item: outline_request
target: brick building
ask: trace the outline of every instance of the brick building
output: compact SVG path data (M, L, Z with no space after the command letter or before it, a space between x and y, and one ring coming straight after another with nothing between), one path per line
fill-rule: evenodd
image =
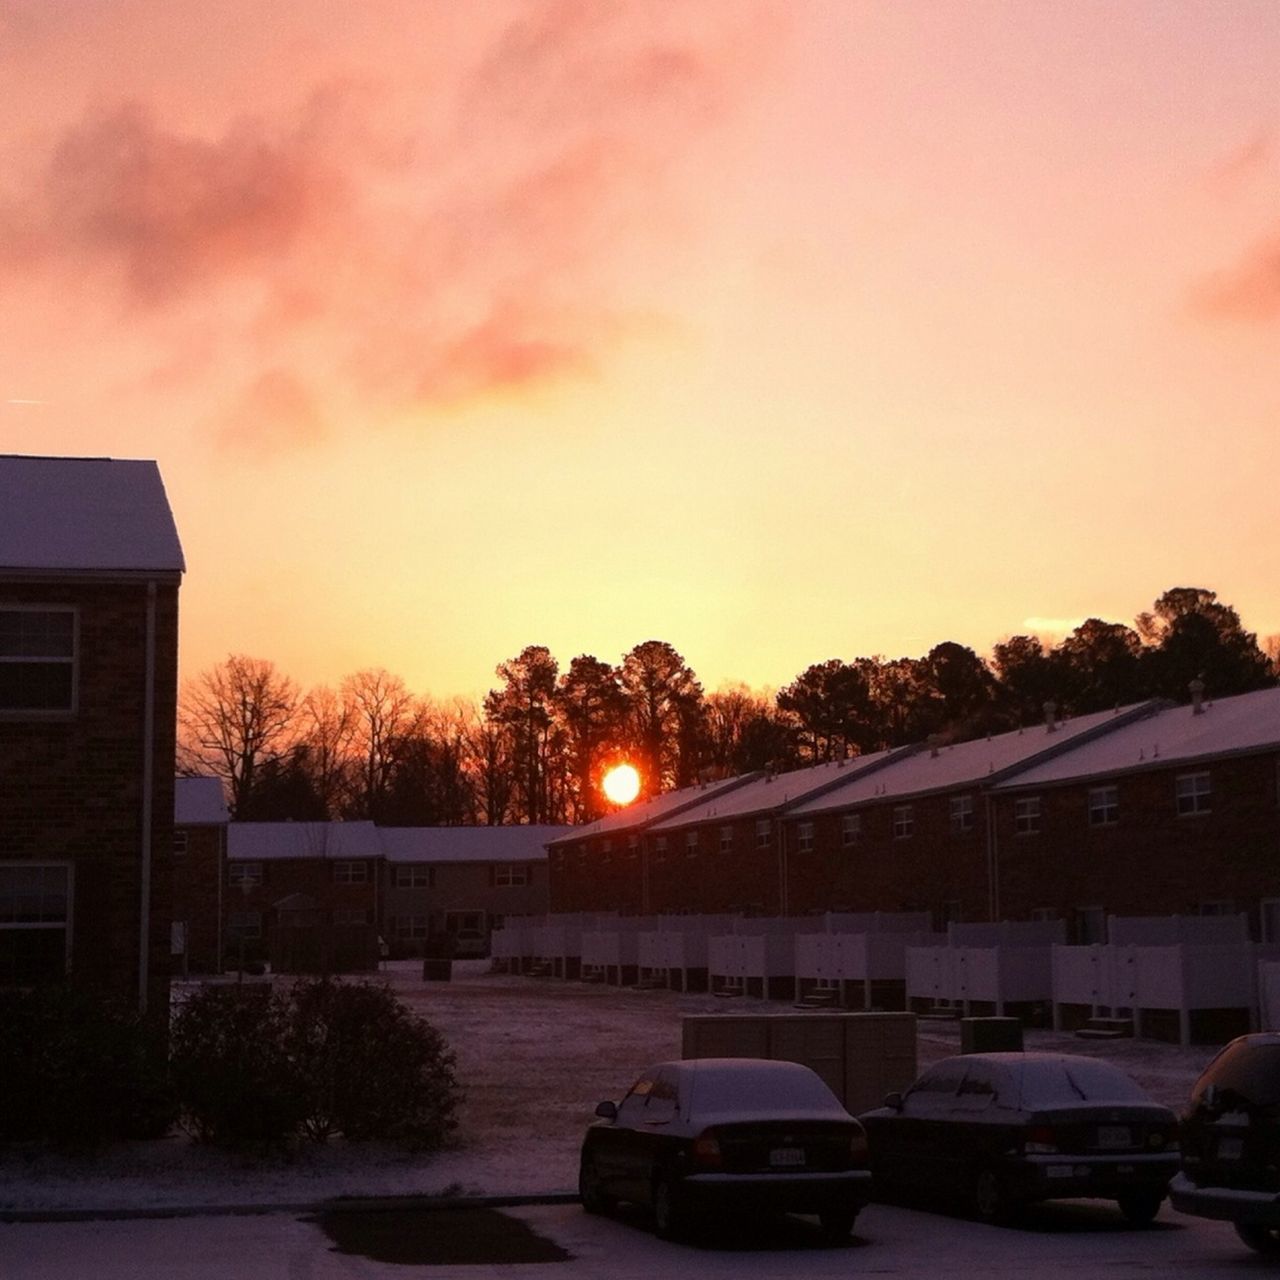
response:
M549 906L546 844L571 830L563 826L514 825L510 826L378 828L386 859L383 869L382 916L384 935L393 955L421 955L429 937L448 936L456 955L488 955L490 933L509 916L546 914Z
M170 949L170 877L173 837L178 593L185 562L158 468L150 461L0 456L0 849L0 983L24 984L61 977L154 1008L166 1008Z
M221 973L223 958L222 931L227 829L229 816L220 779L211 777L180 777L175 780L174 861L172 904L172 946L174 971L181 973Z
M1076 941L1102 941L1106 915L1211 914L1247 912L1255 939L1280 943L1280 687L1209 702L1197 698L1191 706L1170 707L999 783L994 789L993 869L999 913L1018 919L1036 914L1065 918Z

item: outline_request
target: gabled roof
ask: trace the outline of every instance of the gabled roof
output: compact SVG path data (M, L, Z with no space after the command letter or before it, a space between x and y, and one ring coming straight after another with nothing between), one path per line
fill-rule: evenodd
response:
M1191 764L1228 756L1280 750L1280 686L1204 703L1199 715L1188 705L1162 708L1154 714L1123 727L1062 756L1029 769L1002 783L999 789L1059 783L1136 771Z
M701 804L716 796L722 796L764 775L756 772L663 793L635 803L586 825L572 828L552 844L588 839L617 832L641 830L684 810Z
M379 827L378 832L388 861L395 863L473 863L546 861L546 844L574 829L561 825L508 825L501 826L405 827Z
M228 823L229 815L224 796L221 780L215 777L196 776L175 778L175 825L181 826L204 825L223 825Z
M714 821L745 817L794 807L806 798L844 784L846 780L876 772L900 752L882 751L875 753L827 763L773 775L758 776L722 796L717 796L653 825L653 831L667 831Z
M154 461L0 455L0 572L47 573L181 573L185 566L177 531L157 465Z
M994 784L1000 778L1023 769L1034 761L1069 750L1072 745L1111 733L1132 720L1150 715L1160 704L1147 702L1056 722L1053 728L1042 724L989 737L932 748L925 746L912 754L893 761L869 776L851 778L849 783L791 809L795 816L831 811L890 797L902 799L960 787Z
M382 857L383 853L377 830L371 821L334 822L287 822L234 822L228 825L227 859L262 861L292 859L354 860Z

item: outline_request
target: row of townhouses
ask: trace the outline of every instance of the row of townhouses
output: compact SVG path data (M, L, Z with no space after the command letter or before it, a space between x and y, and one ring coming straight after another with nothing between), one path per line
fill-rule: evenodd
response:
M1147 702L1063 721L1048 706L1044 723L1000 735L955 743L932 742L777 774L751 774L668 793L550 842L550 902L555 912L809 914L814 912L929 911L936 925L983 920L1064 920L1074 942L1101 941L1107 915L1248 913L1256 938L1280 942L1280 687L1213 701L1197 686L1188 705Z

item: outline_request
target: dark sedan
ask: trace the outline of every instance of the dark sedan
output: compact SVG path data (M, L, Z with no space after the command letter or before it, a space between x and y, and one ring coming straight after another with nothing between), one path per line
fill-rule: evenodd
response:
M704 1214L813 1213L831 1239L847 1237L871 1192L865 1132L813 1070L796 1063L754 1059L695 1059L660 1063L644 1072L619 1104L601 1102L582 1146L579 1187L584 1210L604 1214L621 1200L651 1206L660 1236L680 1236Z
M1061 1054L993 1053L953 1056L929 1068L904 1095L890 1094L883 1108L863 1114L876 1188L943 1194L962 1193L980 1219L999 1220L1013 1216L1022 1204L1064 1198L1102 1198L1116 1201L1123 1215L1136 1224L1155 1218L1179 1163L1176 1114L1153 1101L1124 1071L1097 1059Z

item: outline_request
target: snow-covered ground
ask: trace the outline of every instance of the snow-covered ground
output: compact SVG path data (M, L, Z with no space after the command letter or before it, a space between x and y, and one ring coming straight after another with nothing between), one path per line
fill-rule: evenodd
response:
M90 1159L10 1154L0 1159L0 1210L123 1209L241 1205L300 1205L340 1195L471 1194L532 1195L573 1190L581 1135L599 1100L619 1097L641 1066L680 1055L682 1014L715 1012L792 1012L788 1005L488 974L486 961L455 962L452 983L423 983L419 962L391 963L382 975L405 1001L440 1029L457 1054L459 1078L466 1088L456 1148L421 1157L367 1145L304 1146L289 1156L252 1159L205 1148L179 1135L157 1142L120 1145ZM1089 1042L1050 1032L1028 1032L1027 1048L1054 1048L1104 1057L1124 1068L1161 1101L1180 1108L1195 1077L1214 1050L1132 1041ZM956 1023L923 1022L917 1048L921 1067L959 1049Z

